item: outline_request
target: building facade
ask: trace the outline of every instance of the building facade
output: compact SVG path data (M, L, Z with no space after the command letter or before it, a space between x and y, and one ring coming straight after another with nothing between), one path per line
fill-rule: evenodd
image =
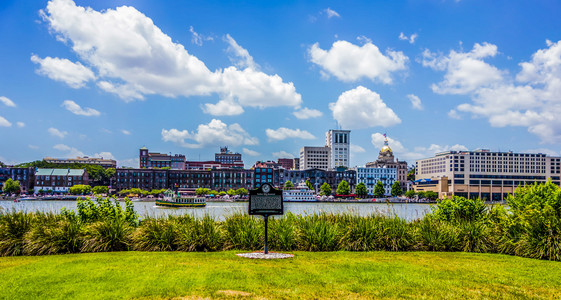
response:
M228 147L221 147L220 149L220 153L215 153L215 161L223 164L234 165L243 168L244 164L242 159L242 155L239 153L233 153L232 151L228 150Z
M326 134L326 146L331 149L330 153L329 164L330 169L335 169L338 167L350 167L350 130L329 130Z
M300 166L300 170L315 169L319 169L327 171L331 169L330 160L331 162L331 148L327 147L311 147L307 146L300 149L300 157L299 162Z
M357 167L356 170L356 177L357 179L356 184L361 183L361 182L365 184L369 195L373 195L375 187L378 181L382 182L385 192L386 197L391 195L391 189L394 182L397 181L397 170L394 168L381 167L377 168L373 168Z
M415 191L433 191L438 193L440 198L449 197L453 195L469 198L478 198L495 201L504 200L508 194L512 194L517 186L544 182L551 180L555 185L561 186L561 157L549 157L544 154L501 152L492 152L488 150L476 150L474 151L451 151L439 153L433 157L416 161L416 171L414 185Z
M99 165L105 168L116 168L117 164L115 160L111 159L95 158L85 157L67 158L66 159L46 157L42 160L49 163L64 164L84 164Z
M89 179L87 171L84 169L42 169L40 168L35 171L35 177L34 192L37 193L42 190L42 191L46 192L50 191L56 193L67 193L70 187L81 184L85 185L89 184Z
M294 159L288 158L279 158L277 161L277 162L282 168L290 170L290 169L294 169Z
M4 182L11 178L14 181L19 181L21 190L21 192L27 194L33 191L35 170L36 169L32 168L3 167L5 168L0 168L0 188L3 186Z
M185 170L185 161L186 163L185 155L179 154L171 155L153 152L149 152L149 151L145 146L139 150L139 166L141 169L145 168L149 169L156 168L169 168L175 170Z
M309 169L307 170L281 170L279 178L280 180L280 186L283 186L286 181L290 181L295 185L302 181L306 181L309 180L317 194L322 184L326 182L331 186L334 195L340 182L344 180L347 181L352 193L354 191L356 184L356 170L332 171L334 170L329 171L321 169Z
M403 191L407 191L409 186L407 179L407 175L408 171L407 162L398 160L394 156L393 152L388 143L387 135L385 138L384 144L379 153L378 159L375 161L366 163L366 168L392 168L396 169L397 174L397 178Z

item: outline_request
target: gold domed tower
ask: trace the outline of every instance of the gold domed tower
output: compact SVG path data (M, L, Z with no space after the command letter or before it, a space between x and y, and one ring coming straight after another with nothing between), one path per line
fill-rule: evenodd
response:
M388 144L388 140L386 134L384 134L385 139L384 144L379 153L378 160L378 162L385 163L393 163L394 161L394 156L392 151Z

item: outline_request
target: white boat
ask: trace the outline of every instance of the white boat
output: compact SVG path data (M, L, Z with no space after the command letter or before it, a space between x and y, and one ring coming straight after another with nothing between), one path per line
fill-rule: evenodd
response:
M164 194L164 200L156 199L155 203L157 206L176 207L206 207L206 198L197 196L192 192L181 191L175 192L171 190L167 190Z
M297 187L285 189L283 191L283 202L316 202L317 200L314 191L310 190L303 180L297 186Z

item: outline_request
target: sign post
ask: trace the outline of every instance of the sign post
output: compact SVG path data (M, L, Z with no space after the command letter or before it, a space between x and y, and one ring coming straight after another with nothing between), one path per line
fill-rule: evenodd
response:
M249 191L249 215L262 215L264 218L265 230L264 253L268 255L268 217L271 215L281 215L284 213L283 198L283 192L274 188L269 183L264 183L261 187Z

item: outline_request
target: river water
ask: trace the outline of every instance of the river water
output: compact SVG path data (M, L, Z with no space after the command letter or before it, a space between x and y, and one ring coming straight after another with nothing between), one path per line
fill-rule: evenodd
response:
M336 203L314 202L309 203L295 202L285 202L284 207L285 213L289 211L297 215L305 215L318 214L323 212L327 213L340 214L344 213L361 216L366 216L374 214L380 214L388 216L395 215L401 218L409 221L421 218L430 211L431 205L427 204L411 203L388 204L384 203ZM247 213L248 207L248 202L208 202L205 208L167 208L156 206L154 202L133 202L136 211L142 216L158 216L191 214L198 218L209 215L216 219L221 219L234 213ZM76 210L76 201L67 201L57 200L55 201L24 201L16 203L12 201L0 201L0 211L8 212L12 210L34 212L34 211L53 212L58 212L64 207L71 210ZM124 207L124 202L119 203Z

